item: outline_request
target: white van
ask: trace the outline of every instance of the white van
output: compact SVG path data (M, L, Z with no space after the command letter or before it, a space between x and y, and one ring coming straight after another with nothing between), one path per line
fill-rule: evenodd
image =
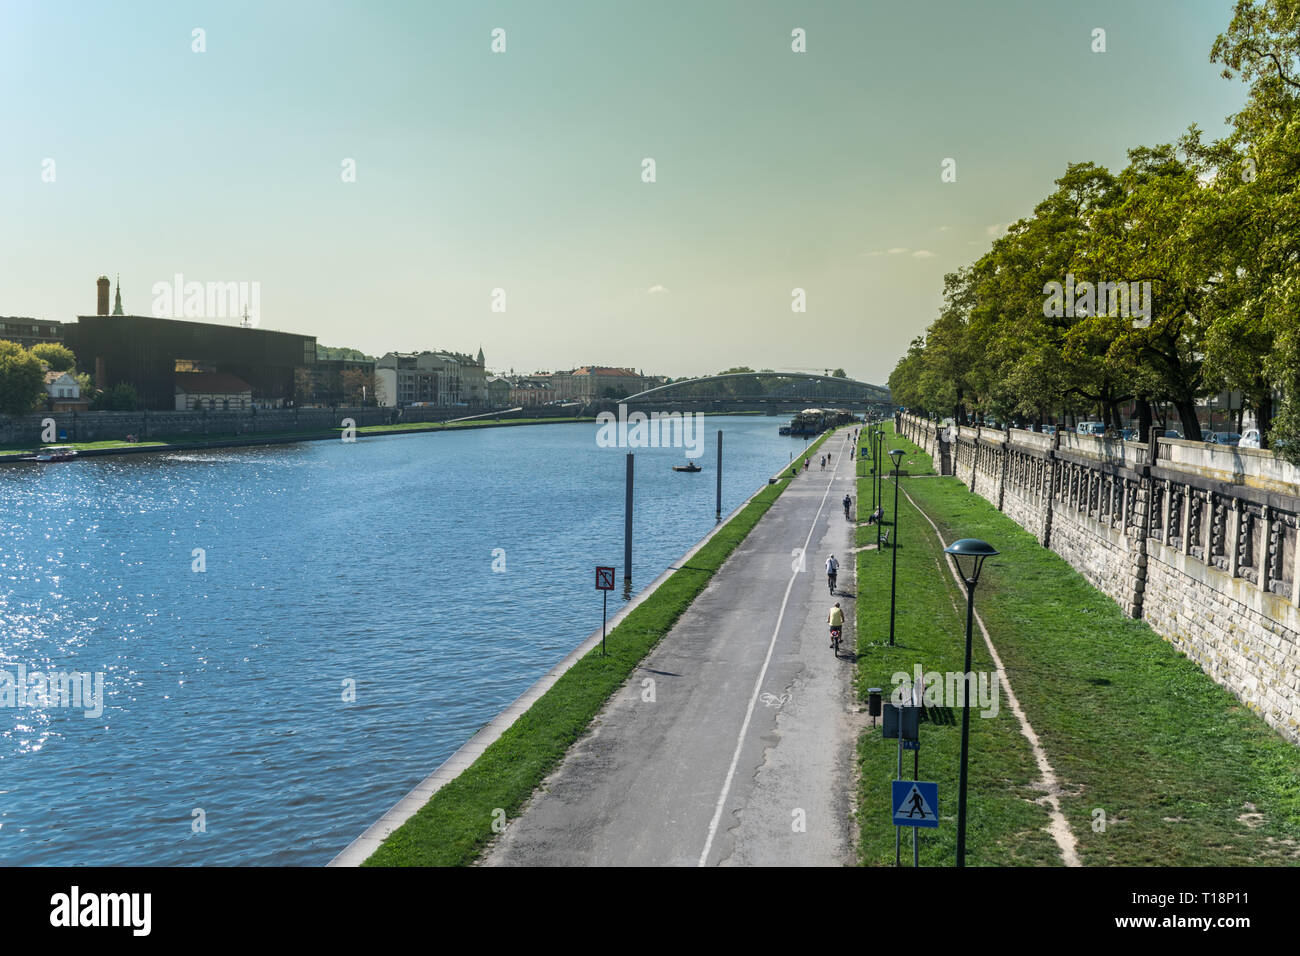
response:
M1261 447L1261 440L1260 431L1255 428L1250 428L1244 433L1238 443L1238 447L1249 448L1255 448L1257 449Z

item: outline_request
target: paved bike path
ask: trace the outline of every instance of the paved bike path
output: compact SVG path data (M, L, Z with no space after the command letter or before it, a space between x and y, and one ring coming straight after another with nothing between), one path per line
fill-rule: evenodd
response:
M854 603L852 524L843 517L841 498L856 492L844 429L823 446L835 457L824 473L814 464L787 488L660 644L596 717L590 729L482 857L486 865L835 865L852 863L851 786L857 718L851 691ZM845 642L837 660L829 646L825 616L837 599L846 613ZM823 561L832 552L840 559L839 596L828 596ZM804 570L795 572L792 551L807 546Z

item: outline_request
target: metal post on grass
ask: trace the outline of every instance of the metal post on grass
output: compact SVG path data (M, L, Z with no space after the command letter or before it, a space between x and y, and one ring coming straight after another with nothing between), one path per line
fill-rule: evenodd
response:
M969 726L971 688L971 670L973 619L973 596L983 563L987 558L998 554L997 550L987 543L978 539L962 539L945 548L945 553L952 555L958 571L967 588L968 608L966 627L963 714L960 758L956 863L958 867L965 867L966 803L968 775ZM963 558L969 563L970 571L963 564Z
M904 717L903 706L897 707L898 721L897 766L897 773L895 779L902 780L902 759L904 728ZM901 867L901 827L896 826L896 867Z
M889 645L894 647L895 639L896 574L899 531L898 508L898 494L899 484L898 467L903 453L901 449L894 449L889 453L894 462L894 479L895 491L892 524L892 541L891 546L892 558L890 628Z
M720 428L717 433L717 465L716 488L716 520L720 522L721 518L722 496L722 451L723 433Z
M624 579L625 585L631 583L632 571L632 544L633 510L634 453L628 452L626 462L625 499L625 537L624 560Z

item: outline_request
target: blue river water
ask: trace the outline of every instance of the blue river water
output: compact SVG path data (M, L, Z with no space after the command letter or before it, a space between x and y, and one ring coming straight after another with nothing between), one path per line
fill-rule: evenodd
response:
M594 565L622 565L625 448L599 448L593 423L502 428L221 451L165 453L0 467L0 668L28 699L0 700L0 865L323 865L601 623ZM682 448L636 448L634 584L642 588L714 526L716 429L724 429L724 515L766 482L806 442L779 436L776 417L709 418L702 474L676 474L669 466L685 461ZM58 706L36 692L38 675L70 672L102 675L101 713L89 681L80 707Z

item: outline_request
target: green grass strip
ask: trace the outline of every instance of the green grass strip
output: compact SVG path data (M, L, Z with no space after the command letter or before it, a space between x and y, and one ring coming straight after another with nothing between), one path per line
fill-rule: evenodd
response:
M583 734L593 718L671 628L729 556L792 481L787 476L761 490L739 513L727 522L685 565L670 575L653 593L634 609L607 635L608 656L602 657L598 648L581 658L463 772L436 792L426 805L389 836L363 866L451 866L472 864L493 834L494 812L503 809L508 819L515 818L538 785ZM828 436L824 435L805 449L810 456Z
M1061 782L1061 803L1085 865L1295 865L1300 862L1300 752L1143 622L1126 617L1117 605L1009 518L952 477L903 480L903 486L938 525L946 538L975 537L989 541L1002 553L986 563L975 601L1004 663L1010 681ZM1003 817L995 807L1020 778L988 724L1001 724L1002 716L991 722L973 717L968 863L1038 861L1040 836ZM964 635L964 617L927 596L945 588L962 607L955 583L940 562L905 561L909 549L935 537L927 522L905 504L900 509L904 546L899 553L900 634L919 642L924 631L943 633L955 656ZM881 746L867 734L862 738L864 819L879 814L865 799L889 772L874 752ZM868 833L864 825L863 861L880 862L878 825ZM858 681L878 680L885 667L864 653ZM921 616L904 629L902 615L929 602L934 617ZM956 778L956 757L944 755L947 777ZM980 668L982 640L976 633L976 669ZM888 578L882 586L887 630ZM861 565L884 557L862 553Z
M900 492L898 524L893 523L893 480L883 481L885 527L899 537L894 647L889 647L892 546L875 551L876 528L861 524L858 533L858 554L857 636L858 640L857 692L865 703L869 687L882 687L887 701L895 686L894 674L906 673L910 681L919 663L923 672L960 673L964 665L965 596L948 572L945 556L929 525ZM983 717L972 709L970 782L968 793L967 865L1052 865L1060 863L1059 850L1049 833L1047 808L1035 802L1042 794L1032 787L1039 775L1031 750L1004 695L999 695L996 716ZM919 777L939 784L940 828L920 831L921 866L953 866L955 856L961 710L945 706L925 707L920 732ZM891 781L897 777L897 741L884 739L879 725L862 733L858 746L859 862L865 865L894 865L895 831L890 810ZM899 467L919 474L931 471L930 458L913 445ZM977 631L973 645L972 670L993 673L993 664ZM911 833L904 830L902 864L911 865ZM859 501L870 502L870 477L859 480ZM902 778L912 779L914 757L904 751ZM904 477L904 488L940 480L926 477L910 484ZM902 447L891 434L885 447Z

